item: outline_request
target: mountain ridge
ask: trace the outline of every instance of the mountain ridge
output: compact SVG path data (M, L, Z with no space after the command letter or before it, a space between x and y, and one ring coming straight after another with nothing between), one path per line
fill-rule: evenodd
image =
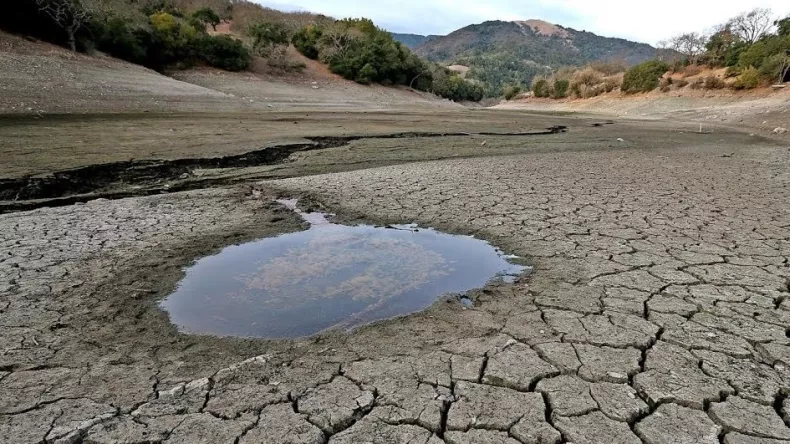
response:
M391 33L394 39L407 47L412 50L428 41L438 38L443 37L439 35L425 35L405 33Z
M503 43L519 43L518 39L523 39L522 43L529 43L535 40L543 40L545 44L557 43L564 40L568 45L563 49L576 49L583 52L587 49L587 54L582 53L577 57L587 62L617 58L624 61L630 66L655 57L662 51L646 43L636 42L622 38L601 36L597 34L535 19L519 21L488 21L463 27L444 36L426 36L415 34L393 34L407 37L412 40L413 50L418 54L440 62L459 56L459 54L447 50L450 45L461 53L474 49L481 52L472 37L477 37L477 41L484 41L488 45L498 46ZM594 43L600 50L594 51L589 47ZM532 60L540 64L542 60ZM561 63L560 66L573 63ZM413 42L419 42L416 46Z

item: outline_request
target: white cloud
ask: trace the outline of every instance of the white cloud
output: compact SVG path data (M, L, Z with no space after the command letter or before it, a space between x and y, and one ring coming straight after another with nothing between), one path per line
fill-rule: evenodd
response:
M747 9L758 7L772 8L777 15L785 16L790 14L790 4L785 0L749 0L748 5L741 1L725 0L662 0L649 2L632 0L534 0L527 2L511 0L278 0L271 2L255 0L262 4L280 9L288 8L312 11L336 17L367 17L373 19L378 25L395 32L410 32L424 34L445 34L464 26L489 20L512 20L536 18L581 30L586 30L602 35L653 43L679 33L690 31L704 31Z
M752 0L748 2L728 0L705 0L701 1L689 0L665 0L649 2L622 0L565 0L559 3L576 12L586 29L604 35L622 37L652 43L683 32L696 31L706 31L740 13L758 7L771 8L778 17L790 14L790 4L785 0ZM548 0L538 0L544 3L558 3Z

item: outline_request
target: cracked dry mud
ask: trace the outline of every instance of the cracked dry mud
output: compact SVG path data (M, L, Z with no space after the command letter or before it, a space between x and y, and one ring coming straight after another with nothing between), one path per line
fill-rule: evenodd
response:
M437 161L261 183L257 189L215 189L83 204L1 216L0 298L0 441L11 443L243 443L576 444L685 443L771 444L790 442L790 298L790 152L785 148L759 142L733 158L672 146L636 151L583 151ZM529 257L535 273L512 285L496 284L470 294L476 305L468 310L455 301L440 301L424 312L363 327L350 334L334 333L297 341L225 339L178 334L155 304L175 286L184 265L227 244L300 228L301 221L272 201L283 195L299 196L337 212L340 221L415 222L453 232L477 234L511 253Z

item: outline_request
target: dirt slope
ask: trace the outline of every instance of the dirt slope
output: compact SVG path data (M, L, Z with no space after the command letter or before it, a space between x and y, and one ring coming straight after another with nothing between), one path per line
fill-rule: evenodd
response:
M330 72L326 66L303 56L291 47L287 54L289 63L301 63L306 67L298 72L285 72L280 69L272 68L264 59L256 59L248 72L233 73L207 68L202 68L172 73L172 77L186 82L229 94L249 104L281 109L312 107L324 107L346 109L376 109L426 107L443 107L454 108L460 106L450 101L438 98L432 95L400 87L384 87L380 85L365 86L347 80Z
M380 109L411 106L438 107L454 107L459 105L426 94L416 93L406 89L359 85L334 76L317 62L307 61L304 73L276 73L266 67L264 62L258 60L250 73L230 73L204 68L178 72L169 77L143 67L101 55L76 54L54 45L30 40L0 32L0 114L95 113L118 112L176 112L210 111L219 112L280 109L301 106L365 109Z
M637 118L666 118L688 122L700 122L705 130L706 125L725 125L764 135L776 135L773 131L780 127L790 129L790 87L780 91L773 91L766 89L748 92L693 90L686 88L668 93L655 92L631 96L623 96L618 93L608 94L588 99L558 101L550 99L527 99L502 103L495 108L514 110L530 110L576 112L613 115L618 117ZM779 136L787 137L789 133L785 133Z
M147 111L160 111L176 109L194 110L208 107L226 110L244 107L242 101L235 101L226 94L172 79L145 68L101 55L91 56L76 54L56 46L40 42L33 42L0 32L0 113L33 113Z

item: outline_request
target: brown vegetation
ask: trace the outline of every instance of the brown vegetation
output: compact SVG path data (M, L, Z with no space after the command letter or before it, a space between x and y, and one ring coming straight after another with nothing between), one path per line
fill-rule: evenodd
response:
M238 33L245 33L250 26L259 23L277 23L281 24L291 33L308 25L331 21L331 19L325 16L308 12L285 12L265 7L248 0L233 0L233 21L231 26L231 30ZM203 1L201 0L184 0L187 1Z
M589 98L614 91L620 87L625 69L625 63L617 61L591 63L581 69L570 67L559 68L556 73L549 78L545 78L546 82L540 82L540 76L533 84L533 91L536 97L545 97L562 98L566 97L577 98ZM567 93L556 92L558 81L561 86L567 81L568 85ZM540 88L547 89L544 91Z
M687 78L697 76L704 70L703 66L693 64L684 67L680 72L682 78Z

